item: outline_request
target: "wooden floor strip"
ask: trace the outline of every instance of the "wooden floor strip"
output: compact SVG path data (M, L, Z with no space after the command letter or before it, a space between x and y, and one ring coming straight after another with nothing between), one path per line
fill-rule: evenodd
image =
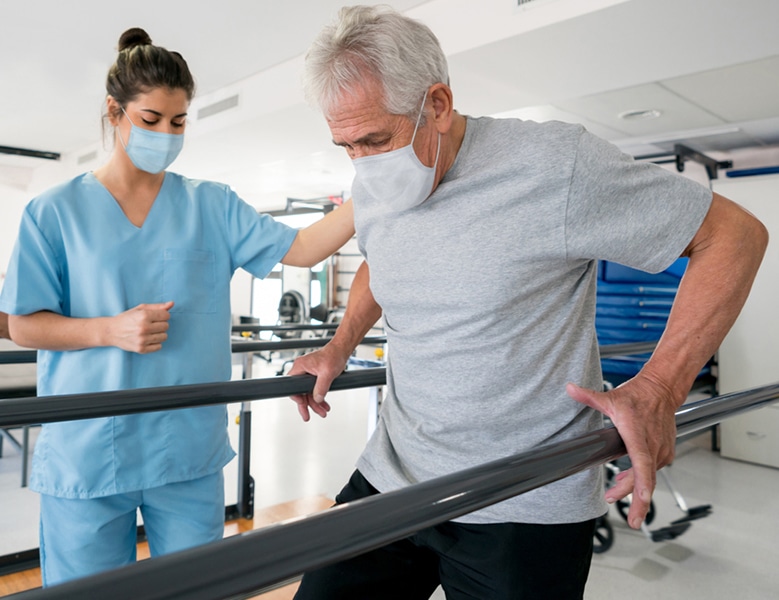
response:
M268 525L322 511L332 506L333 501L325 496L313 496L280 504L255 511L254 520L243 519L227 522L225 526L225 537L264 527ZM36 588L41 586L40 568L36 568L0 577L0 597ZM291 600L299 584L295 583L277 589L254 597L263 600ZM143 542L138 545L138 560L149 558L148 544Z

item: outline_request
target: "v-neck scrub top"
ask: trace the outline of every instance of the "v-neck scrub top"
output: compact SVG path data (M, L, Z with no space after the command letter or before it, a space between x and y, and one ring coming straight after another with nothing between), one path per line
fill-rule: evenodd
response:
M173 301L167 339L158 352L139 354L109 346L72 351L38 351L38 395L54 395L227 381L231 378L230 328L231 324L230 279L238 267L264 278L289 250L297 231L260 213L243 201L227 186L168 173L142 227L131 224L113 197L90 172L42 193L26 206L0 298L0 310L17 316L46 311L77 318L114 316L140 304ZM138 490L193 479L217 472L235 455L228 442L226 406L217 406L46 424L37 440L30 485L34 491L66 498L91 498Z

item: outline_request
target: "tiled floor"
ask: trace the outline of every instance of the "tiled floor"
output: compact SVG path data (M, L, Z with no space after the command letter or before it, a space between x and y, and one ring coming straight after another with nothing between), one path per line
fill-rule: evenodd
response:
M676 462L670 470L676 486L690 506L712 504L712 515L693 523L688 531L673 541L651 542L642 532L630 530L614 508L608 518L614 529L614 545L607 552L595 556L586 595L587 600L658 599L754 600L779 598L779 520L774 512L779 496L779 470L728 460L711 451L708 434L679 445ZM326 420L317 419L302 424L291 401L284 399L253 402L253 437L252 470L256 486L256 507L317 495L334 496L346 480L366 438L368 415L366 390L358 390L330 395L333 410ZM7 445L0 466L0 556L37 546L37 495L19 488L20 456ZM682 516L661 480L655 496L656 517L649 529L659 528ZM235 463L227 467L227 503L235 502ZM237 427L231 417L231 433L237 437ZM435 597L444 598L440 590Z

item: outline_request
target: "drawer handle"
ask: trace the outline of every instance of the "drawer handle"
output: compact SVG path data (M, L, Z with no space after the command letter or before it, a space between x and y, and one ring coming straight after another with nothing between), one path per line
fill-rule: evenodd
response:
M767 435L765 434L751 431L747 431L746 433L748 438L755 441L763 439L767 437Z

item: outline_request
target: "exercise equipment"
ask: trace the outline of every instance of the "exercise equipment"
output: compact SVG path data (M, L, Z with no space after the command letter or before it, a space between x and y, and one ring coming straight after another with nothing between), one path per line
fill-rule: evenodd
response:
M309 309L302 294L295 290L288 290L282 294L278 307L278 324L283 326L300 325L302 327L291 330L273 332L273 335L281 339L300 338L298 339L332 337L334 329L306 328L302 325L310 325L313 319L324 324L333 324L340 321L342 313L336 310L332 310L323 304L318 305ZM283 375L296 358L306 353L307 350L296 350L281 355L285 359L276 374Z

